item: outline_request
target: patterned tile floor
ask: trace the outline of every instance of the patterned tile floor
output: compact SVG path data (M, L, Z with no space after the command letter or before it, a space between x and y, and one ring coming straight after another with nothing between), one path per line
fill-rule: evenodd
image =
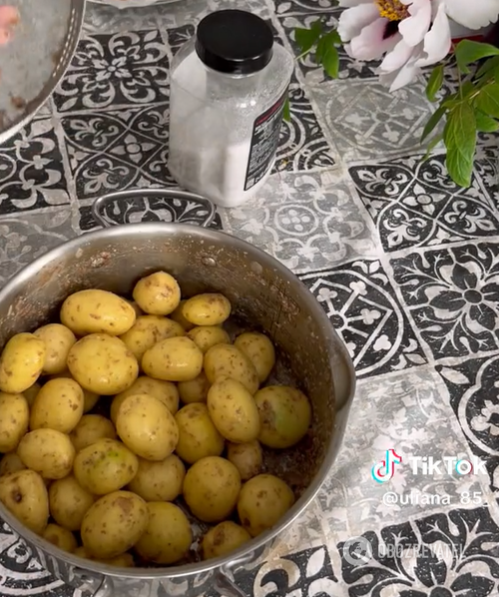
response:
M393 95L376 82L375 65L362 65L341 53L341 78L331 81L306 57L298 60L290 91L292 120L283 126L275 171L254 201L233 211L218 210L212 225L261 247L295 271L314 294L348 347L360 381L342 452L316 501L263 557L235 572L236 581L247 596L264 597L482 597L499 595L499 363L499 137L481 135L471 188L459 189L446 177L441 152L423 163L419 136L432 108L423 95L424 79ZM39 255L69 239L98 227L90 212L94 198L111 191L139 187L144 189L143 199L110 205L103 214L109 222L177 221L201 224L207 215L206 204L167 203L147 196L147 188L176 186L167 169L168 135L169 69L173 56L190 36L201 17L215 9L239 6L271 21L277 40L296 53L293 28L307 26L319 17L334 25L339 13L332 0L189 0L124 11L88 4L84 33L73 63L54 96L28 127L0 148L0 285ZM83 597L81 593L51 577L12 531L0 525L0 596ZM474 475L460 476L439 468L425 475L424 458L479 458ZM371 480L371 468L392 447L405 459L387 486ZM193 592L213 595L209 581ZM187 595L193 587L187 583L178 590ZM419 458L420 466L412 469L409 458ZM443 93L456 86L452 76ZM166 596L161 587L152 597Z

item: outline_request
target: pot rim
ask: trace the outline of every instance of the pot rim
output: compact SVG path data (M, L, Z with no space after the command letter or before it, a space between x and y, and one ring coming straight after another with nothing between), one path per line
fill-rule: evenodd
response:
M150 568L121 568L82 558L62 550L28 529L0 503L0 516L22 539L26 539L38 549L74 567L102 575L131 579L167 580L206 573L222 566L229 568L249 562L254 554L287 528L301 515L316 496L324 482L333 462L332 458L336 449L331 441L325 454L325 458L312 482L288 512L280 519L279 523L228 555L178 566ZM110 239L121 236L140 237L150 233L198 236L204 240L220 241L221 237L226 242L230 242L230 246L246 252L282 274L284 278L299 283L299 287L310 313L326 331L329 341L339 345L350 374L351 385L346 405L349 405L355 392L356 376L350 356L343 342L334 329L325 312L312 293L294 273L275 258L258 247L223 231L203 228L194 225L157 222L121 225L90 232L60 244L35 260L12 277L0 291L0 304L21 283L26 282L62 255L74 251L99 239Z

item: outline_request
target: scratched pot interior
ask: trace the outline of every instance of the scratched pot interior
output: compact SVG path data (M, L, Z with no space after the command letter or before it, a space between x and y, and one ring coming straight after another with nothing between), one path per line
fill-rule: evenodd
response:
M68 32L71 12L71 0L0 0L0 6L14 4L20 13L20 22L15 29L11 42L0 50L0 133L29 113L51 78L60 58Z
M84 245L77 251L61 251L60 256L32 277L25 277L21 284L0 301L0 347L15 333L34 330L40 325L56 319L62 301L71 293L86 288L103 288L129 297L136 280L152 272L163 269L175 276L180 284L184 298L205 291L220 291L232 302L234 314L229 325L229 331L257 330L266 332L277 346L278 360L270 381L297 385L310 397L313 408L313 422L309 434L296 446L288 450L265 452L265 471L276 474L288 482L299 497L317 474L332 440L336 409L331 367L331 350L326 329L309 315L305 300L296 291L296 279L292 282L266 262L259 262L246 251L234 247L221 235L218 241L200 239L196 234L159 235L151 234L99 239ZM207 528L194 524L194 531L197 536ZM198 559L194 548L189 559ZM100 406L106 408L107 400L103 399Z

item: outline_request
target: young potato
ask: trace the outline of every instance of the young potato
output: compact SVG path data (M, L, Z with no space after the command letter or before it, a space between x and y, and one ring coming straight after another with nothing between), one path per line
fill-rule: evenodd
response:
M149 515L146 502L133 493L125 491L116 491L102 497L93 504L84 516L81 529L81 537L83 545L94 558L105 559L117 557L132 548L144 533L148 524Z
M237 505L238 514L242 524L253 538L274 526L279 520L294 504L295 498L292 490L284 481L272 475L262 474L251 479L244 484L240 493Z
M41 385L37 382L34 384L29 388L23 392L23 394L26 399L28 403L30 409L41 387Z
M41 374L45 360L46 351L45 342L33 334L26 333L22 333L14 336L9 340L4 348L0 358L0 391L9 394L17 394L22 393L32 386L38 379Z
M46 375L50 375L63 372L66 368L67 357L70 349L76 342L76 337L70 329L60 324L48 324L36 330L34 335L43 340L46 346L46 354L42 372Z
M154 397L164 404L173 415L178 411L179 403L179 392L177 388L173 383L155 379L145 376L140 376L128 389L114 397L111 406L110 417L115 425L119 408L124 400L129 396L144 394Z
M10 452L16 449L22 438L28 430L29 418L29 409L28 402L22 394L9 394L0 392L0 452Z
M146 530L135 545L135 551L143 558L157 564L169 565L177 562L186 556L192 542L192 533L189 521L180 508L174 504L161 502L151 502L147 504L149 516Z
M170 318L180 324L186 333L196 326L195 325L186 320L182 312L183 306L187 300L181 300L178 307L169 315Z
M101 559L93 557L88 551L85 547L81 546L75 549L74 555L87 559L88 559L112 566L121 567L127 568L134 567L134 560L132 555L128 553L124 553L112 558L106 559Z
M188 381L193 379L199 375L203 367L203 354L193 341L186 337L174 337L163 340L145 352L142 361L142 368L146 375L161 380L175 382Z
M224 556L234 551L243 544L252 539L249 533L241 526L231 521L224 521L212 528L204 535L201 546L204 560Z
M108 334L112 336L120 336L129 330L135 322L136 316L135 311L129 303L114 293L97 289L90 289L77 292L69 296L63 303L60 314L61 323L67 327L78 336L84 336L88 334Z
M229 517L236 506L241 486L240 476L235 466L226 459L215 456L210 456L202 459L193 464L186 474L183 487L183 497L194 516L205 522L219 522Z
M263 452L260 443L256 440L250 442L238 444L228 443L227 448L227 459L235 465L239 472L242 480L245 481L259 474L261 471L263 463Z
M187 300L182 307L182 313L186 320L197 326L215 326L220 325L227 320L231 312L231 305L227 298L221 294L217 293L206 293L197 295Z
M135 323L129 331L119 337L139 361L147 350L160 341L171 337L184 336L185 332L180 324L168 318L152 315L145 315L137 318Z
M26 469L25 465L24 465L19 457L16 452L11 452L4 454L0 462L0 476L4 476L8 474L20 471Z
M99 440L104 438L113 439L117 437L115 428L111 421L101 415L93 414L83 416L77 425L70 434L70 438L77 452L95 443Z
M89 391L84 388L82 388L84 400L83 412L86 413L92 409L95 406L99 399L100 395ZM51 376L47 379L50 381L54 379L59 379L63 378L68 379L74 379L68 369L60 373ZM25 397L27 392L24 392ZM32 402L29 406L31 407Z
M183 482L185 477L185 467L181 460L175 455L171 453L165 460L154 462L139 458L139 465L137 474L128 485L128 489L141 497L147 502L162 501L173 501L181 494Z
M141 394L127 397L119 407L116 423L118 435L127 447L139 456L145 459L155 461L162 461L175 450L179 437L179 431L174 417L163 403L151 396Z
M184 404L206 402L207 398L207 395L210 385L205 373L202 371L197 377L192 380L178 383L178 391L181 399Z
M68 436L56 430L45 428L41 428L27 433L21 440L18 447L17 452L21 460L27 467L39 473L44 479L60 479L68 475L71 471L73 465L75 454L75 450Z
M220 378L209 388L207 399L207 407L212 421L220 434L229 441L237 443L245 443L255 440L260 432L260 417L255 401L244 385L238 381L228 378Z
M47 525L49 516L49 507L47 491L45 484L43 480L38 473L28 469L0 476L0 501L19 521L36 534L42 534Z
M181 297L180 287L174 277L165 272L159 271L139 280L133 290L133 299L146 314L165 316L170 314L178 307Z
M187 333L188 337L195 342L195 343L203 353L206 353L208 349L215 345L223 343L226 344L230 344L230 338L227 332L222 328L218 326L202 326L200 327L195 327Z
M75 537L72 532L62 527L52 523L47 525L47 526L43 534L43 538L57 547L69 553L74 553L77 547L77 542Z
M176 448L176 452L184 462L192 464L204 457L209 456L220 456L224 448L224 439L217 430L210 417L206 405L201 403L194 403L185 406L179 410L175 417L179 432L179 440Z
M135 301L132 301L128 299L121 297L124 300L130 305L131 305L134 310L136 314L136 317L140 317L140 316L144 315L144 313L140 308Z
M54 481L50 486L48 491L50 510L51 515L58 525L70 531L79 531L85 514L95 501L95 497L81 486L73 475L69 475L62 479Z
M252 363L257 373L260 383L262 383L268 378L275 364L276 359L274 346L268 337L263 334L254 332L248 332L242 334L236 338L234 344Z
M44 428L54 429L63 433L70 433L76 426L79 422L83 414L84 402L84 396L83 391L77 382L69 378L60 378L48 381L40 390L35 399L31 409L30 420L30 429L33 430Z
M112 395L117 394L129 388L137 378L139 370L138 362L122 341L118 338L103 334L91 334L78 341L70 350L67 364L72 377L85 389L100 395Z
M119 441L110 439L104 438L78 452L74 462L74 475L79 484L86 490L95 495L102 495L116 491L129 483L134 477L138 469L138 457Z
M297 389L290 386L269 386L257 392L255 400L260 415L261 429L258 439L265 446L276 449L288 448L298 443L306 434L310 426L312 413L310 403L307 397Z
M220 377L229 377L243 384L252 396L256 393L259 387L259 380L255 368L249 359L238 349L235 346L226 344L218 344L209 349L205 355L204 360L204 371L211 385Z

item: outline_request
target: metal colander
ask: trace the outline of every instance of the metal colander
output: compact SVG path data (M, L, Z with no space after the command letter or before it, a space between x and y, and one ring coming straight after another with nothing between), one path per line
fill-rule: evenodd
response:
M51 95L69 65L76 48L84 16L85 0L0 0L0 6L13 5L18 9L21 19L15 30L12 41L5 47L0 47L0 143L4 142L30 121Z

